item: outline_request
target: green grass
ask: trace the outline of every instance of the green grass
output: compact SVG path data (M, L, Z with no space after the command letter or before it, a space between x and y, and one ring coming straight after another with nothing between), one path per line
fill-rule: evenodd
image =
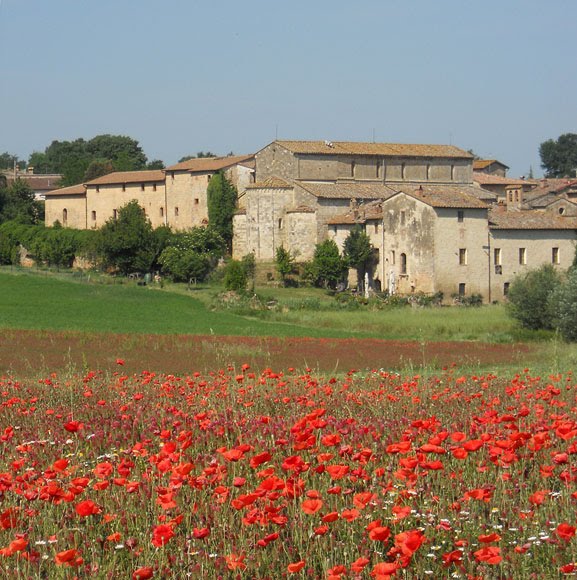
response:
M530 338L521 334L500 305L471 308L391 308L384 310L335 310L335 300L319 289L265 289L261 292L266 298L278 300L278 309L257 311L213 310L209 308L217 291L214 287L200 286L189 291L182 285L168 285L163 289L137 286L133 283L111 284L111 278L97 277L90 283L69 273L52 274L21 270L12 272L4 270L0 275L0 327L17 329L74 330L93 332L177 334L246 335L250 336L371 337L387 339L428 341L477 340L489 342L511 342Z

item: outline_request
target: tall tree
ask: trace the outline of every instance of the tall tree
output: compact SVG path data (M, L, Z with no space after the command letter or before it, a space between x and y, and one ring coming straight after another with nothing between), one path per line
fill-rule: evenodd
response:
M11 220L17 221L26 224L36 224L43 220L43 205L39 202L35 200L34 192L24 180L20 179L16 179L7 187L0 188L0 222Z
M208 217L210 227L215 229L225 241L229 252L232 248L233 226L232 222L238 195L237 190L221 171L211 177L207 190Z
M550 139L542 143L539 148L539 152L541 159L541 165L545 172L545 176L553 178L570 177L576 177L577 167L577 134L571 133L562 134L557 140Z
M14 155L8 152L4 152L0 154L0 170L13 170L14 164L18 165L20 162L17 155Z
M356 269L357 275L357 281L358 289L364 291L364 280L365 274L370 267L374 258L374 251L368 235L357 224L350 232L344 243L343 250L343 254L348 267Z
M117 219L110 218L99 231L95 245L97 254L101 257L104 266L118 269L123 274L134 272L147 272L152 268L156 252L153 228L143 209L135 199L118 210Z

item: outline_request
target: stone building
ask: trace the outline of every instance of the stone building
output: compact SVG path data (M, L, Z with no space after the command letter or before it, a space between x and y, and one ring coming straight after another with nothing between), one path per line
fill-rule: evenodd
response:
M100 228L108 219L116 216L118 209L132 200L137 200L154 226L168 225L177 231L208 223L207 188L211 177L221 170L241 192L254 178L254 160L253 155L192 159L161 170L114 172L82 184L51 191L46 194L45 222L48 227L58 220L64 226L82 229Z
M237 258L252 252L258 261L273 261L277 247L284 246L300 261L312 260L316 244L328 238L334 239L341 250L352 227L359 226L367 233L379 259L370 276L370 286L404 294L442 292L446 298L481 294L485 301L503 300L512 279L519 273L547 262L566 269L572 262L577 234L577 184L566 183L553 191L542 191L539 196L531 196L536 184L504 177L507 166L493 160L482 175L499 182L505 191L482 188L473 171L473 156L453 146L334 142L274 141L256 154L256 182L248 186L239 199L239 209L234 218L233 255Z

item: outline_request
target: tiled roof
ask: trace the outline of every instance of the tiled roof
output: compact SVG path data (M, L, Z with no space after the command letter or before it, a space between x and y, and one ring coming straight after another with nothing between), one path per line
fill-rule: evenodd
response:
M279 145L294 153L300 154L353 155L381 156L394 157L404 156L421 157L444 157L472 159L472 155L468 152L451 145L404 144L384 143L331 141L299 141L281 140L275 142Z
M489 211L489 226L491 229L536 230L564 230L577 229L577 218L573 217L564 217L552 212L533 210L511 211L500 211L496 208Z
M473 162L473 170L480 170L485 169L491 165L495 163L500 165L508 169L510 168L501 162L495 159L475 159Z
M561 192L569 187L577 187L577 180L573 179L561 178L563 179L551 179L533 180L530 182L537 185L530 192L532 199L550 193L554 193Z
M45 195L48 196L55 196L78 195L84 195L86 191L84 184L79 184L75 185L46 192Z
M499 175L485 173L480 171L473 171L473 180L481 185L505 185L503 186L512 185L527 186L532 184L524 180L498 176Z
M271 189L278 188L285 189L294 187L289 182L283 179L272 176L262 181L250 184L245 189Z
M361 224L366 223L367 220L373 220L383 218L382 206L380 201L373 201L365 204L360 204L354 209L351 208L347 213L334 216L327 221L327 224L332 225L344 225Z
M248 155L220 157L198 158L189 159L166 168L166 171L184 171L197 172L218 171L227 168L236 164L241 164L245 165L253 159L255 155Z
M295 208L289 209L285 212L288 213L316 213L315 209L305 205L302 205Z
M319 198L340 199L349 199L353 198L362 199L387 199L396 193L396 189L390 187L381 183L371 182L366 183L360 182L341 182L333 183L311 182L297 182L299 186L314 196Z
M32 190L38 192L46 192L58 187L62 176L58 174L45 175L39 174L34 174L18 173L17 178L27 183ZM10 183L13 181L13 174L6 173L7 182Z
M90 181L85 185L108 185L128 183L159 182L164 182L165 178L163 170L146 170L142 171L113 172Z
M408 194L433 207L440 208L479 208L479 209L488 207L487 204L478 197L480 188L472 185L456 186L427 186L416 188L413 186L400 186L399 191Z

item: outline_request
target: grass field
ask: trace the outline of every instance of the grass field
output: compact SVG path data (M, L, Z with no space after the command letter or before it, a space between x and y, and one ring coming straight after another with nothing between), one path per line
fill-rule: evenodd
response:
M266 289L262 294L279 302L276 311L222 310L213 311L209 307L215 293L214 287L188 291L183 286L169 286L162 290L150 287L139 287L133 284L111 285L81 282L24 272L13 274L0 271L0 324L1 328L72 330L96 332L173 334L206 334L256 336L363 337L403 340L433 341L440 340L478 340L492 342L511 342L526 339L527 335L521 334L499 305L476 308L394 308L378 311L356 310L335 310L335 300L318 289Z

